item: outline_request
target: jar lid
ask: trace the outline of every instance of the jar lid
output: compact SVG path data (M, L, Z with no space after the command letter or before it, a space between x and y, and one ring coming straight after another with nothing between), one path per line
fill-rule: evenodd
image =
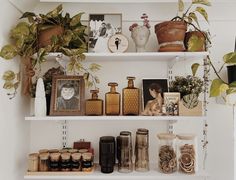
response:
M41 149L40 151L39 149L39 154L46 153L50 152L49 151L48 149Z
M57 149L51 149L50 148L49 153L58 153L60 151Z
M178 139L183 140L192 140L197 136L194 134L179 134L177 135Z
M72 159L76 160L80 160L81 156L81 153L74 153L70 156L72 156Z
M92 153L85 153L83 154L82 155L82 156L84 160L91 160L92 156Z
M71 149L67 152L72 153L77 153L79 151L76 149Z
M47 160L49 157L49 153L41 153L39 156L41 160Z
M87 153L88 151L88 149L81 149L80 148L79 153Z
M38 153L31 153L30 155L29 153L29 158L32 160L37 160L38 158Z
M71 156L71 154L69 153L62 153L61 156L62 160L69 160Z
M59 153L51 153L50 156L52 160L59 160L61 154Z
M161 140L173 140L177 137L176 136L175 134L167 133L159 133L161 134L157 134L157 137Z
M63 153L68 153L69 152L68 149L62 149L58 152Z

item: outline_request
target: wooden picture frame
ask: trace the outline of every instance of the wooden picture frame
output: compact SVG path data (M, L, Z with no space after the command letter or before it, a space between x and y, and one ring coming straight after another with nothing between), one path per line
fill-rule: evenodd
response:
M108 41L111 36L122 33L122 14L116 13L105 13L103 14L89 14L89 23L88 28L89 26L89 31L88 52L91 53L111 53L108 47Z
M52 86L51 100L50 111L50 116L69 116L84 115L85 91L85 83L83 77L84 76L73 76L59 75L53 77Z

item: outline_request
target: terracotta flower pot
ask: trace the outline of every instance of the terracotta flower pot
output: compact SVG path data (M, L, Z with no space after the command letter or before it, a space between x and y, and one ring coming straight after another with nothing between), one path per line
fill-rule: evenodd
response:
M39 48L44 47L48 45L51 45L52 44L51 39L53 35L55 36L59 36L63 34L64 30L61 26L54 26L54 27L44 30L40 31L39 34L38 42Z
M194 31L189 31L191 32L187 32L185 36L185 41L184 41L186 49L187 49L187 51L193 52L197 52L206 51L206 39L203 33L204 32Z
M185 22L181 21L166 21L155 25L155 31L160 47L159 51L162 52L173 52L184 51L185 49L184 44L185 34L187 30L187 25Z

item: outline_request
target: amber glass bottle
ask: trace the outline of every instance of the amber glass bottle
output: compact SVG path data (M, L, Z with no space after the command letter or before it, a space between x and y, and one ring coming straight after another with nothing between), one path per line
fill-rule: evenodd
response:
M140 103L140 94L139 89L134 87L134 83L135 77L127 77L128 81L128 87L124 88L122 94L123 99L122 100L122 111L123 115L139 115L139 110L140 106L139 101Z
M105 96L105 114L108 115L120 115L120 93L116 92L116 86L118 86L118 84L116 83L108 83L108 86L112 87L110 88L110 92L106 93Z
M92 94L92 98L87 100L86 99L85 106L85 114L88 115L103 115L103 100L99 99L98 100L98 96L99 90L92 90L90 91Z

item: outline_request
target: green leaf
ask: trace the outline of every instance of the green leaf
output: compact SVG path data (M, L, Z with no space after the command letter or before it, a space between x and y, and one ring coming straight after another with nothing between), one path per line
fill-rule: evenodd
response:
M223 56L223 58L224 62L228 64L236 64L236 52L231 52L226 54Z
M230 87L221 80L219 79L214 79L212 82L210 89L210 97L215 97L220 96L222 92L226 92L226 90L230 89L228 88Z
M74 63L70 62L67 66L67 70L70 72L73 71L74 67Z
M228 88L230 89L226 90L226 94L228 95L234 93L236 93L236 89L234 88Z
M16 75L13 71L9 70L10 71L6 71L3 75L3 80L7 81L11 81L15 79Z
M184 10L184 4L183 0L178 0L178 8L179 12L183 12Z
M194 65L193 63L191 67L192 73L192 75L195 76L198 69L200 65L199 63L194 63Z
M64 46L69 46L69 44L73 37L73 32L70 30L66 30L68 31L65 31L63 38L63 42Z
M229 85L230 88L236 88L236 81L235 81L231 83Z
M196 23L199 28L200 26L198 20L198 19L195 13L191 12L190 14L189 12L189 18L193 19Z
M198 104L199 100L198 101L198 96L195 94L187 94L189 95L185 95L183 98L183 104L186 108L191 109L195 108Z
M17 54L18 53L16 47L12 45L7 45L5 46L1 49L0 56L3 57L3 58L8 60L14 58Z
M37 32L37 25L35 23L31 25L29 29L31 30L29 31L33 34L36 34Z
M8 90L14 88L14 84L11 82L8 81L4 83L3 88Z
M202 4L207 6L211 6L211 2L210 4L209 0L192 0L192 4Z
M63 52L66 56L72 56L73 54L71 49L63 48L61 48Z
M204 37L200 37L196 35L192 35L189 39L187 43L188 43L188 51L193 52L200 51L198 50L203 48L201 47L204 47L205 43L205 41Z
M78 34L80 34L84 32L86 28L85 26L80 26L76 28L72 31Z
M209 23L208 19L208 15L205 9L201 7L197 7L196 10L198 12L203 16L208 23Z
M93 72L97 71L98 69L99 71L101 66L95 63L91 63L93 64L90 64L89 69Z
M25 40L24 36L19 37L16 41L16 46L19 50L20 49L23 47Z
M22 19L23 18L36 17L36 14L32 12L26 12L19 18Z
M46 16L50 18L54 18L58 16L62 11L63 8L61 3L58 7L46 14Z
M80 23L81 17L84 13L83 11L82 13L80 13L76 15L73 17L72 18L71 23L70 21L70 26L75 26Z
M25 23L26 22L22 22L18 24L15 28L11 30L11 32L10 36L15 39L17 39L23 36L26 37L30 34L30 28L29 24Z

